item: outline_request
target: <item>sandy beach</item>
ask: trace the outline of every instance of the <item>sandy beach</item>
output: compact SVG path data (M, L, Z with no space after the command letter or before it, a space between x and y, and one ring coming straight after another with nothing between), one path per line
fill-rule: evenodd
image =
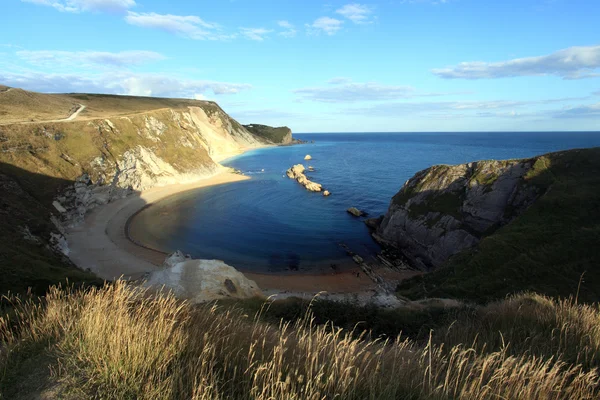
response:
M89 269L103 279L112 280L121 277L128 279L138 279L148 272L159 270L167 254L144 246L134 238L130 239L127 230L128 221L141 210L171 195L198 188L235 182L251 178L225 171L212 177L189 184L179 184L157 187L127 197L97 208L87 215L83 224L66 232L71 251L70 257L80 268ZM301 274L263 274L243 271L248 278L254 280L266 294L283 293L317 293L323 291L334 293L346 293L376 290L376 284L363 273L358 266L354 269L326 274L311 275ZM382 272L387 278L396 280L405 279L415 273L409 272L401 273L388 270Z

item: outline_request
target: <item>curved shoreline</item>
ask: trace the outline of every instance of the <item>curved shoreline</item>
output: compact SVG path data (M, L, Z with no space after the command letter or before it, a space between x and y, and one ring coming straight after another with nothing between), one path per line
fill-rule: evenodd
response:
M144 209L172 195L199 188L235 182L251 178L225 171L213 176L190 184L179 184L157 187L131 195L95 209L86 217L82 225L69 230L66 235L71 250L70 259L82 269L89 269L103 279L112 280L122 277L129 279L140 279L147 273L160 269L168 253L148 247L129 235L129 222ZM358 266L354 269L328 274L267 274L241 271L250 279L254 280L266 295L285 293L302 293L313 294L323 291L334 293L355 293L375 290L378 286L366 276ZM406 278L395 273L389 270L391 279Z

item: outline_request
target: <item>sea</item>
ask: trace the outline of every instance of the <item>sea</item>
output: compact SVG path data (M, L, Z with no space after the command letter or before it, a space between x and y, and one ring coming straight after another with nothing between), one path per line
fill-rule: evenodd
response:
M560 150L600 146L600 132L471 132L467 133L350 133L294 134L295 138L310 142L305 144L257 149L224 161L224 165L240 170L252 179L233 183L198 189L172 196L142 211L134 220L148 227L143 244L165 252L180 250L196 258L222 260L242 271L279 274L310 274L350 268L353 264L342 244L366 259L380 251L362 220L345 212L350 206L368 212L369 217L376 217L386 212L392 197L416 172L436 164L458 164L479 160L524 158ZM332 193L330 197L309 191L285 175L285 171L296 163L315 168L306 175ZM303 160L308 153L313 160Z

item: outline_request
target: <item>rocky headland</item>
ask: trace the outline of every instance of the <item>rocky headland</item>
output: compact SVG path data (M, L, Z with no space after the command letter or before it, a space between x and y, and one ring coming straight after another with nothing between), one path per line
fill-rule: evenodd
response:
M374 237L381 243L399 248L416 268L427 271L441 266L453 255L478 244L483 236L488 235L523 213L538 197L544 193L544 189L530 183L530 178L536 174L536 158L524 160L492 161L481 161L453 166L447 165L438 165L419 172L404 184L401 190L394 196L386 214L378 220L369 220L369 225L375 228Z

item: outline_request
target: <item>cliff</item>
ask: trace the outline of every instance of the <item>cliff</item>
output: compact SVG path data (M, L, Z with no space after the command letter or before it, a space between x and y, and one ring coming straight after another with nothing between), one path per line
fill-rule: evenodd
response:
M138 97L78 94L57 95L28 92L18 89L6 88L0 94L0 174L3 196L2 212L22 215L29 213L31 218L12 218L0 232L0 241L7 243L22 241L29 231L45 253L43 263L52 258L52 265L62 265L62 258L69 253L61 234L63 227L80 223L89 210L135 191L141 191L155 186L189 182L213 175L221 169L219 161L248 149L274 143L248 131L213 102L178 99L162 99ZM2 249L2 269L25 261L14 261L19 254ZM16 197L5 197L3 192L19 191L23 194ZM19 204L19 199L29 197L35 205ZM49 248L56 250L56 260L46 253ZM38 251L21 253L38 257ZM37 268L33 261L30 268Z
M451 256L465 249L475 246L483 236L506 224L519 215L541 195L545 189L532 184L530 179L536 175L536 158L527 160L481 161L454 166L442 165L434 166L420 172L410 179L394 197L388 210L376 231L376 238L385 243L400 248L410 261L418 268L426 270L441 266Z
M292 132L290 128L286 127L273 127L257 124L250 124L243 127L253 134L266 140L273 143L284 144L288 144L292 143Z
M600 300L600 268L596 265L600 255L599 247L600 233L600 148L552 153L528 159L501 161L482 161L454 166L434 166L418 173L408 181L393 199L387 212L376 227L374 234L375 238L400 250L415 268L433 272L402 283L399 290L403 295L413 298L436 296L461 297L479 301L499 298L516 291L533 290L551 295L567 296L577 294L581 274L585 272L585 279L580 288L580 296L589 300Z

